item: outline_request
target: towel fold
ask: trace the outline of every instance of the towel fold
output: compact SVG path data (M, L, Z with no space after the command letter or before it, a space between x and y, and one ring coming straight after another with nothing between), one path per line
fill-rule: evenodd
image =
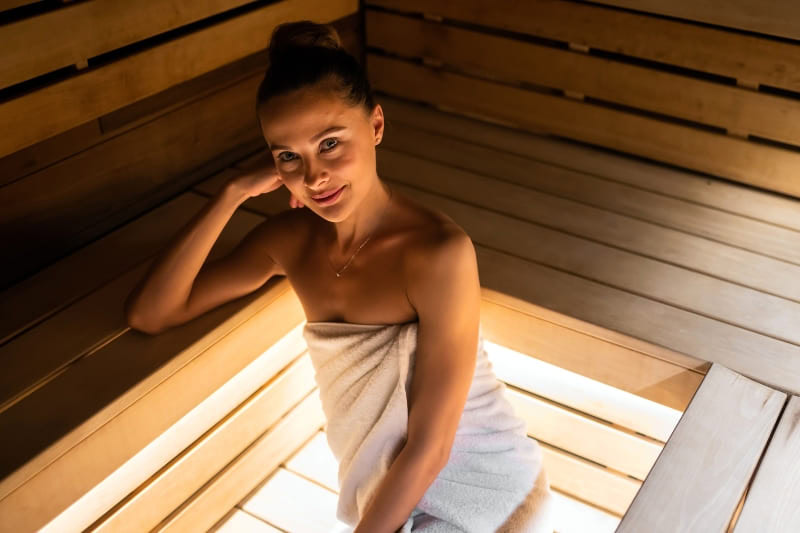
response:
M357 525L376 489L405 443L408 423L408 394L413 373L418 321L401 324L365 324L334 322L306 322L303 332L315 370L322 405L327 421L327 442L339 465L339 495L336 518L353 527ZM542 463L542 453L538 442L527 436L525 421L516 415L504 394L505 384L496 378L484 347L483 336L481 331L474 374L448 462L424 494L399 532L447 532L488 533L498 531L513 533L552 533L553 496Z

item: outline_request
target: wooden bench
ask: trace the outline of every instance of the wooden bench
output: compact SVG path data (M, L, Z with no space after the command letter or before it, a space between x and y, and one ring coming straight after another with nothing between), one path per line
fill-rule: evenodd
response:
M187 324L154 337L129 329L122 308L125 298L167 240L201 208L208 198L190 190L1 294L3 344L0 348L4 371L0 377L0 432L3 436L0 484L0 532L15 532L40 530L73 531L91 527L92 531L206 530L261 480L253 471L269 472L321 427L323 420L313 379L313 370L299 332L304 313L286 278L278 276L254 293L220 307ZM209 255L212 260L230 251L265 216L239 209L228 224Z
M771 388L754 381L715 363L710 369L623 518L617 532L671 532L684 531L725 532L733 525L733 533L797 531L800 526L798 506L800 470L797 466L800 461L800 398Z

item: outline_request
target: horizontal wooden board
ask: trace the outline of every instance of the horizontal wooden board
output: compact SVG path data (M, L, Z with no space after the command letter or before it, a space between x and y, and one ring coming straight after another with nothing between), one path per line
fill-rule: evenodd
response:
M799 388L800 374L798 347L693 313L530 261L477 243L476 248L482 286L489 288L627 335L708 361L718 362L769 385L791 392Z
M793 326L800 321L800 303L772 296L709 276L600 244L590 240L527 222L519 213L538 201L527 198L523 189L511 193L504 191L489 178L473 190L480 197L520 199L519 210L506 211L486 202L482 204L451 199L443 194L433 194L393 181L393 186L398 192L446 213L462 226L475 242L538 263L703 316L791 344L800 351L800 335ZM410 166L420 178L449 180L447 173L452 171L454 180L449 181L450 191L460 186L462 191L472 185L468 177L440 165L431 173L424 162L417 160ZM383 173L390 180L395 174L387 169L400 169L400 165L388 163ZM396 176L409 175L401 170Z
M560 168L573 170L603 178L607 181L631 185L639 189L713 208L800 232L800 212L797 208L797 200L768 191L743 187L739 184L687 171L571 141L533 134L516 128L511 128L418 104L380 93L376 99L381 104L386 118L386 129L381 147L396 141L394 131L404 125L438 135L494 149L494 157L502 157L506 154L514 154L530 161L540 161ZM730 242L725 230L713 224L706 233L698 233L700 228L692 229L695 233L723 242ZM781 248L777 244L769 250L768 255L779 256ZM766 227L759 227L756 232L761 236L771 233ZM754 245L752 240L741 245L749 250ZM425 148L421 143L416 143L413 152ZM467 154L461 154L465 161L475 161Z
M421 101L501 119L521 127L545 128L558 135L604 146L751 184L759 187L800 197L800 182L794 179L795 170L800 163L800 152L752 142L725 135L562 97L495 83L454 73L432 69L401 60L368 53L367 66L371 83L375 89L411 100Z
M382 7L404 12L423 13L497 29L510 31L612 52L676 66L800 92L800 62L797 45L710 27L619 10L590 4L560 0L534 0L504 4L502 10L478 0L369 0L366 5Z
M207 201L206 197L191 192L180 195L103 237L81 248L34 275L0 293L0 314L4 317L0 325L0 344L5 344L13 337L51 316L108 282L129 270L165 245L171 235L159 229L182 227L198 212ZM124 255L113 252L124 248Z
M719 364L714 364L711 368L622 520L618 529L620 533L628 532L725 531L762 454L786 398L785 394L748 379Z
M0 347L0 358L3 362L4 371L0 376L0 413L60 374L123 334L129 329L121 305L152 264L153 258L149 258L141 264L117 277ZM246 212L236 212L223 230L209 255L210 260L218 259L231 251L244 237L247 233L265 219L261 216ZM178 227L167 232L173 236L182 228ZM98 258L99 265L104 265L103 258ZM156 251L149 249L149 255ZM116 250L108 250L110 255Z
M800 27L797 22L800 18L800 6L791 0L782 0L764 3L753 0L704 0L699 2L686 0L599 0L599 3L612 6L628 8L644 12L665 15L695 21L794 39L800 39Z
M782 298L800 301L800 232L756 221L751 218L638 188L487 147L431 133L396 122L385 135L377 157L379 168L385 168L388 175L418 188L496 210L638 254L709 275ZM489 184L493 194L474 194L481 183ZM432 165L418 157L441 164Z
M515 413L527 422L528 434L537 440L592 461L639 480L644 479L661 451L662 444L615 427L608 423L596 420L581 413L541 399L531 394L505 386L504 393L513 407Z
M473 72L512 83L521 82L578 93L584 96L787 143L800 146L800 125L793 117L800 114L800 99L789 98L607 59L583 53L460 28L432 21L371 10L366 11L367 44L404 57L432 59L458 71Z
M254 76L118 136L0 189L0 237L13 251L14 261L4 263L1 274L4 280L17 280L143 212L184 190L190 184L213 173L214 169L203 169L206 164L226 166L225 152L248 151L254 142L263 143L254 113L252 99L260 79ZM186 131L193 131L191 143L187 141ZM192 173L202 171L203 176Z
M223 12L245 4L247 0L207 0L185 4L176 0L145 0L137 2L135 6L123 0L109 0L101 2L80 2L11 23L0 27L0 38L8 48L0 67L0 89L37 76L99 55Z
M668 438L681 416L681 411L654 402L538 359L535 354L524 354L485 339L486 349L495 375L505 383L576 411L607 422L664 443ZM487 317L484 311L492 304L484 301L481 310L482 325ZM605 358L594 352L590 355L601 364L606 364Z
M0 430L9 437L3 440L0 521L7 532L41 527L136 454L303 320L302 307L285 279L269 281L264 289L225 305L186 324L154 337L134 331L129 331L57 377L0 415ZM30 513L19 514L21 508L30 509Z
M500 294L484 288L481 309L481 326L486 339L540 360L616 388L681 411L685 408L702 380L702 373L595 336L579 329L580 325L569 327L493 301ZM663 428L655 434L662 435L667 429ZM513 384L520 386L524 384L514 380Z
M96 68L91 68L78 75L0 104L0 123L16 125L14 136L3 136L0 142L0 156L8 154L166 89L263 49L268 45L272 29L281 22L306 18L312 18L321 22L328 22L356 12L359 5L353 0L338 0L334 2L323 2L316 0L295 0L277 2L235 17ZM36 115L38 120L29 120L30 115Z

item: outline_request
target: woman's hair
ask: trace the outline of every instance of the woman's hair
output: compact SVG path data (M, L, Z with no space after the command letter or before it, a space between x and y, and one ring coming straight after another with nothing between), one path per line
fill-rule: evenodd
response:
M353 56L342 47L340 38L335 28L327 24L321 24L306 20L279 24L273 31L269 47L269 65L257 92L256 110L271 97L287 93L297 89L318 84L329 87L336 92L351 106L363 105L368 116L374 108L374 97L362 66Z

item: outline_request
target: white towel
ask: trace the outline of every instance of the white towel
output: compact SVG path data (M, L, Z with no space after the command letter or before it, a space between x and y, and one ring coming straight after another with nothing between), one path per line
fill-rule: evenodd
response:
M315 370L323 409L327 419L327 441L339 464L339 494L337 518L353 527L357 525L378 486L405 442L408 422L408 398L413 372L418 321L383 325L334 322L306 322L303 332ZM552 533L554 503L538 442L526 435L526 422L514 414L512 406L504 395L505 384L496 378L484 348L482 332L480 332L475 372L448 462L427 490L400 531L488 533L498 531L518 533Z

